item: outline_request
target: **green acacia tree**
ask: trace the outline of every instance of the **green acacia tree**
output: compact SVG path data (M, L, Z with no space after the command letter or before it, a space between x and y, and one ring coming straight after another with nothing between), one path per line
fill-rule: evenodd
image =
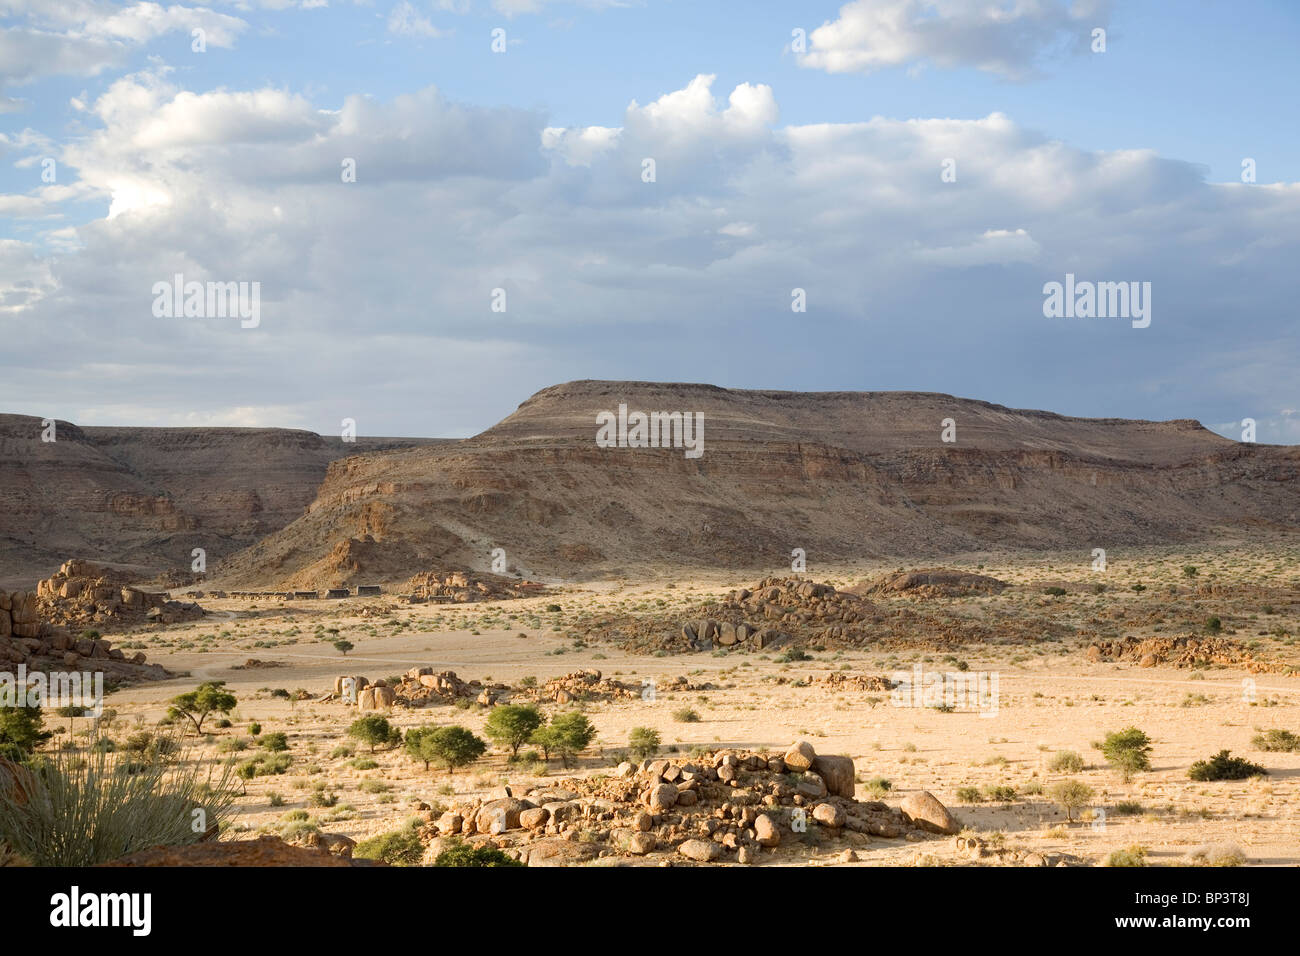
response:
M497 745L507 747L511 750L512 756L517 756L519 749L543 723L543 715L533 705L504 705L496 708L491 712L484 728L485 735Z
M208 681L200 684L196 690L173 697L167 716L173 718L185 717L193 724L196 734L202 734L202 722L213 712L228 714L238 705L235 695L226 690L224 681Z
M423 762L426 770L430 769L430 764L440 758L434 744L434 735L439 728L432 725L426 725L408 730L405 735L404 744L406 752L412 759Z
M549 724L538 728L530 738L531 742L542 749L545 759L549 760L552 752L559 756L565 767L569 767L572 760L592 743L596 736L596 729L585 715L578 711L572 711L555 715Z
M487 744L465 727L454 725L437 728L431 739L430 748L434 760L446 766L450 774L454 773L456 768L469 765L483 755L487 748Z
M1095 743L1094 747L1100 750L1105 758L1121 775L1125 781L1130 780L1135 772L1150 770L1150 755L1152 748L1150 738L1138 728L1133 726L1107 734L1103 741Z
M378 715L371 714L359 718L350 725L347 731L348 735L369 745L371 752L374 752L377 746L383 744L395 744L401 742L401 731L393 727L387 719Z

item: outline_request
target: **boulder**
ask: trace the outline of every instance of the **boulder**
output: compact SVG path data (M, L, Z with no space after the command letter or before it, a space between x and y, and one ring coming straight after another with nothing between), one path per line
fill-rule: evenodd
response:
M760 814L755 818L753 826L756 840L760 846L769 847L774 847L779 845L781 839L780 830L770 816L766 814Z
M930 791L921 790L910 793L903 800L900 808L907 819L916 827L937 834L952 835L959 832L960 827L956 819Z
M677 849L680 854L697 862L710 862L718 859L721 855L721 848L719 844L701 839L689 839L680 844Z
M517 798L501 798L483 803L475 817L476 832L485 833L502 832L501 829L493 829L494 825L506 830L519 828L521 824L521 814L526 810L533 808L533 803Z
M812 770L822 778L829 793L849 799L854 799L856 791L856 772L852 758L840 755L817 755L813 761Z
M646 803L652 813L661 813L667 811L677 804L679 797L678 787L670 783L661 783L650 788L646 796Z
M799 741L792 745L784 756L784 762L787 769L798 772L811 769L817 755L811 744L806 741Z
M796 785L796 792L805 798L810 800L821 799L827 796L828 790L822 778L815 774L809 773L801 776Z
M839 807L830 803L820 803L813 808L812 817L816 821L824 826L835 829L839 829L843 827L846 821L845 812Z
M521 811L519 817L520 825L528 829L538 829L544 827L550 819L550 812L543 807L536 807Z

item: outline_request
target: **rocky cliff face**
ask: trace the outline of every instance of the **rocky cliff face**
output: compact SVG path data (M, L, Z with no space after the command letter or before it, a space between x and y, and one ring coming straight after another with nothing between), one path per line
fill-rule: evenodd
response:
M1190 421L1157 422L1080 419L927 393L804 393L727 390L705 385L576 381L539 392L498 425L458 444L360 455L333 463L306 514L221 566L232 581L269 586L317 575L324 587L341 543L353 576L394 581L440 563L488 569L493 548L502 548L510 565L533 577L577 577L653 563L726 568L789 568L793 549L802 548L810 560L891 555L909 557L1009 548L1076 549L1086 558L1093 548L1189 541L1224 533L1300 531L1300 448L1235 444ZM680 448L597 447L597 414L631 410L703 413L704 453L692 459Z
M296 430L224 428L99 428L56 422L52 442L44 441L41 418L0 414L0 585L28 587L54 571L69 556L92 558L136 567L150 573L171 567L189 568L192 548L205 548L209 562L245 547L297 518L311 501L331 461L349 454L417 444L420 440L359 438L355 444Z

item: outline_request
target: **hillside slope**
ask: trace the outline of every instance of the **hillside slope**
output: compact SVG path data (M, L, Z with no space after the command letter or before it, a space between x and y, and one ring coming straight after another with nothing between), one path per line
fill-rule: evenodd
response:
M210 562L249 545L300 516L315 495L330 462L346 455L416 444L424 440L360 438L353 444L299 430L239 428L147 428L83 427L57 421L54 442L43 442L41 418L0 414L0 585L27 586L52 573L70 556L136 566L146 572L190 567L192 548L205 548Z
M586 577L653 563L730 568L789 568L791 549L804 548L809 560L890 555L917 557L992 549L1090 549L1196 540L1224 531L1300 531L1300 448L1239 444L1211 433L1194 421L1155 422L1073 418L930 393L880 392L807 393L729 390L707 385L582 381L544 389L487 432L454 444L369 453L334 462L306 514L221 565L221 579L251 586L322 586L401 579L433 565L461 565L485 570L495 547L521 572L542 579ZM623 403L631 410L700 412L704 417L704 454L690 459L681 448L603 448L596 445L597 414ZM942 422L950 417L956 424L956 442L941 441Z

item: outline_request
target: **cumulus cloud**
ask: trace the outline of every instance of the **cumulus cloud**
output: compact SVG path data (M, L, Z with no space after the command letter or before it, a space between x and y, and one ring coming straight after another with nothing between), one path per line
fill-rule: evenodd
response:
M189 7L178 4L167 6L152 2L118 3L111 0L70 0L54 3L43 0L0 0L0 99L0 113L22 107L20 101L5 94L8 88L28 84L39 78L56 75L95 76L109 68L124 65L128 53L165 34L203 29L207 46L222 48L233 46L237 36L248 26L244 20L203 7Z
M840 8L838 17L809 33L807 51L799 55L800 65L833 73L866 72L903 65L930 64L942 68L969 67L1019 80L1033 74L1042 61L1060 53L1088 49L1092 28L1107 27L1109 0L853 0Z
M324 431L351 416L367 434L469 434L509 412L528 391L572 377L649 378L779 387L912 387L1086 414L1196 416L1199 408L1289 408L1300 347L1289 332L1291 264L1300 235L1300 187L1209 184L1200 168L1146 151L1091 152L1053 140L997 113L978 119L891 120L782 126L773 90L744 83L722 96L708 74L626 108L620 126L553 127L542 112L459 105L432 88L384 100L352 95L330 109L291 89L185 90L161 70L118 79L87 105L88 132L57 150L78 201L102 199L102 217L0 246L0 305L9 319L8 354L23 356L0 374L0 408L31 412L34 394L64 418L85 421L126 408L137 425L173 421L180 410L202 422L257 408ZM1154 283L1152 326L1136 331L1127 322L1044 319L1042 286L1072 272L1082 279ZM259 281L262 319L256 330L222 318L163 319L151 314L152 286L178 273L197 281ZM1225 336L1250 345L1250 356L1223 353ZM806 290L808 312L791 312L792 289ZM644 158L656 158L657 181L643 181ZM956 159L957 181L942 180L945 160ZM356 182L339 176L344 160L355 160ZM495 289L507 294L506 312L491 310ZM56 208L74 194L41 197Z

